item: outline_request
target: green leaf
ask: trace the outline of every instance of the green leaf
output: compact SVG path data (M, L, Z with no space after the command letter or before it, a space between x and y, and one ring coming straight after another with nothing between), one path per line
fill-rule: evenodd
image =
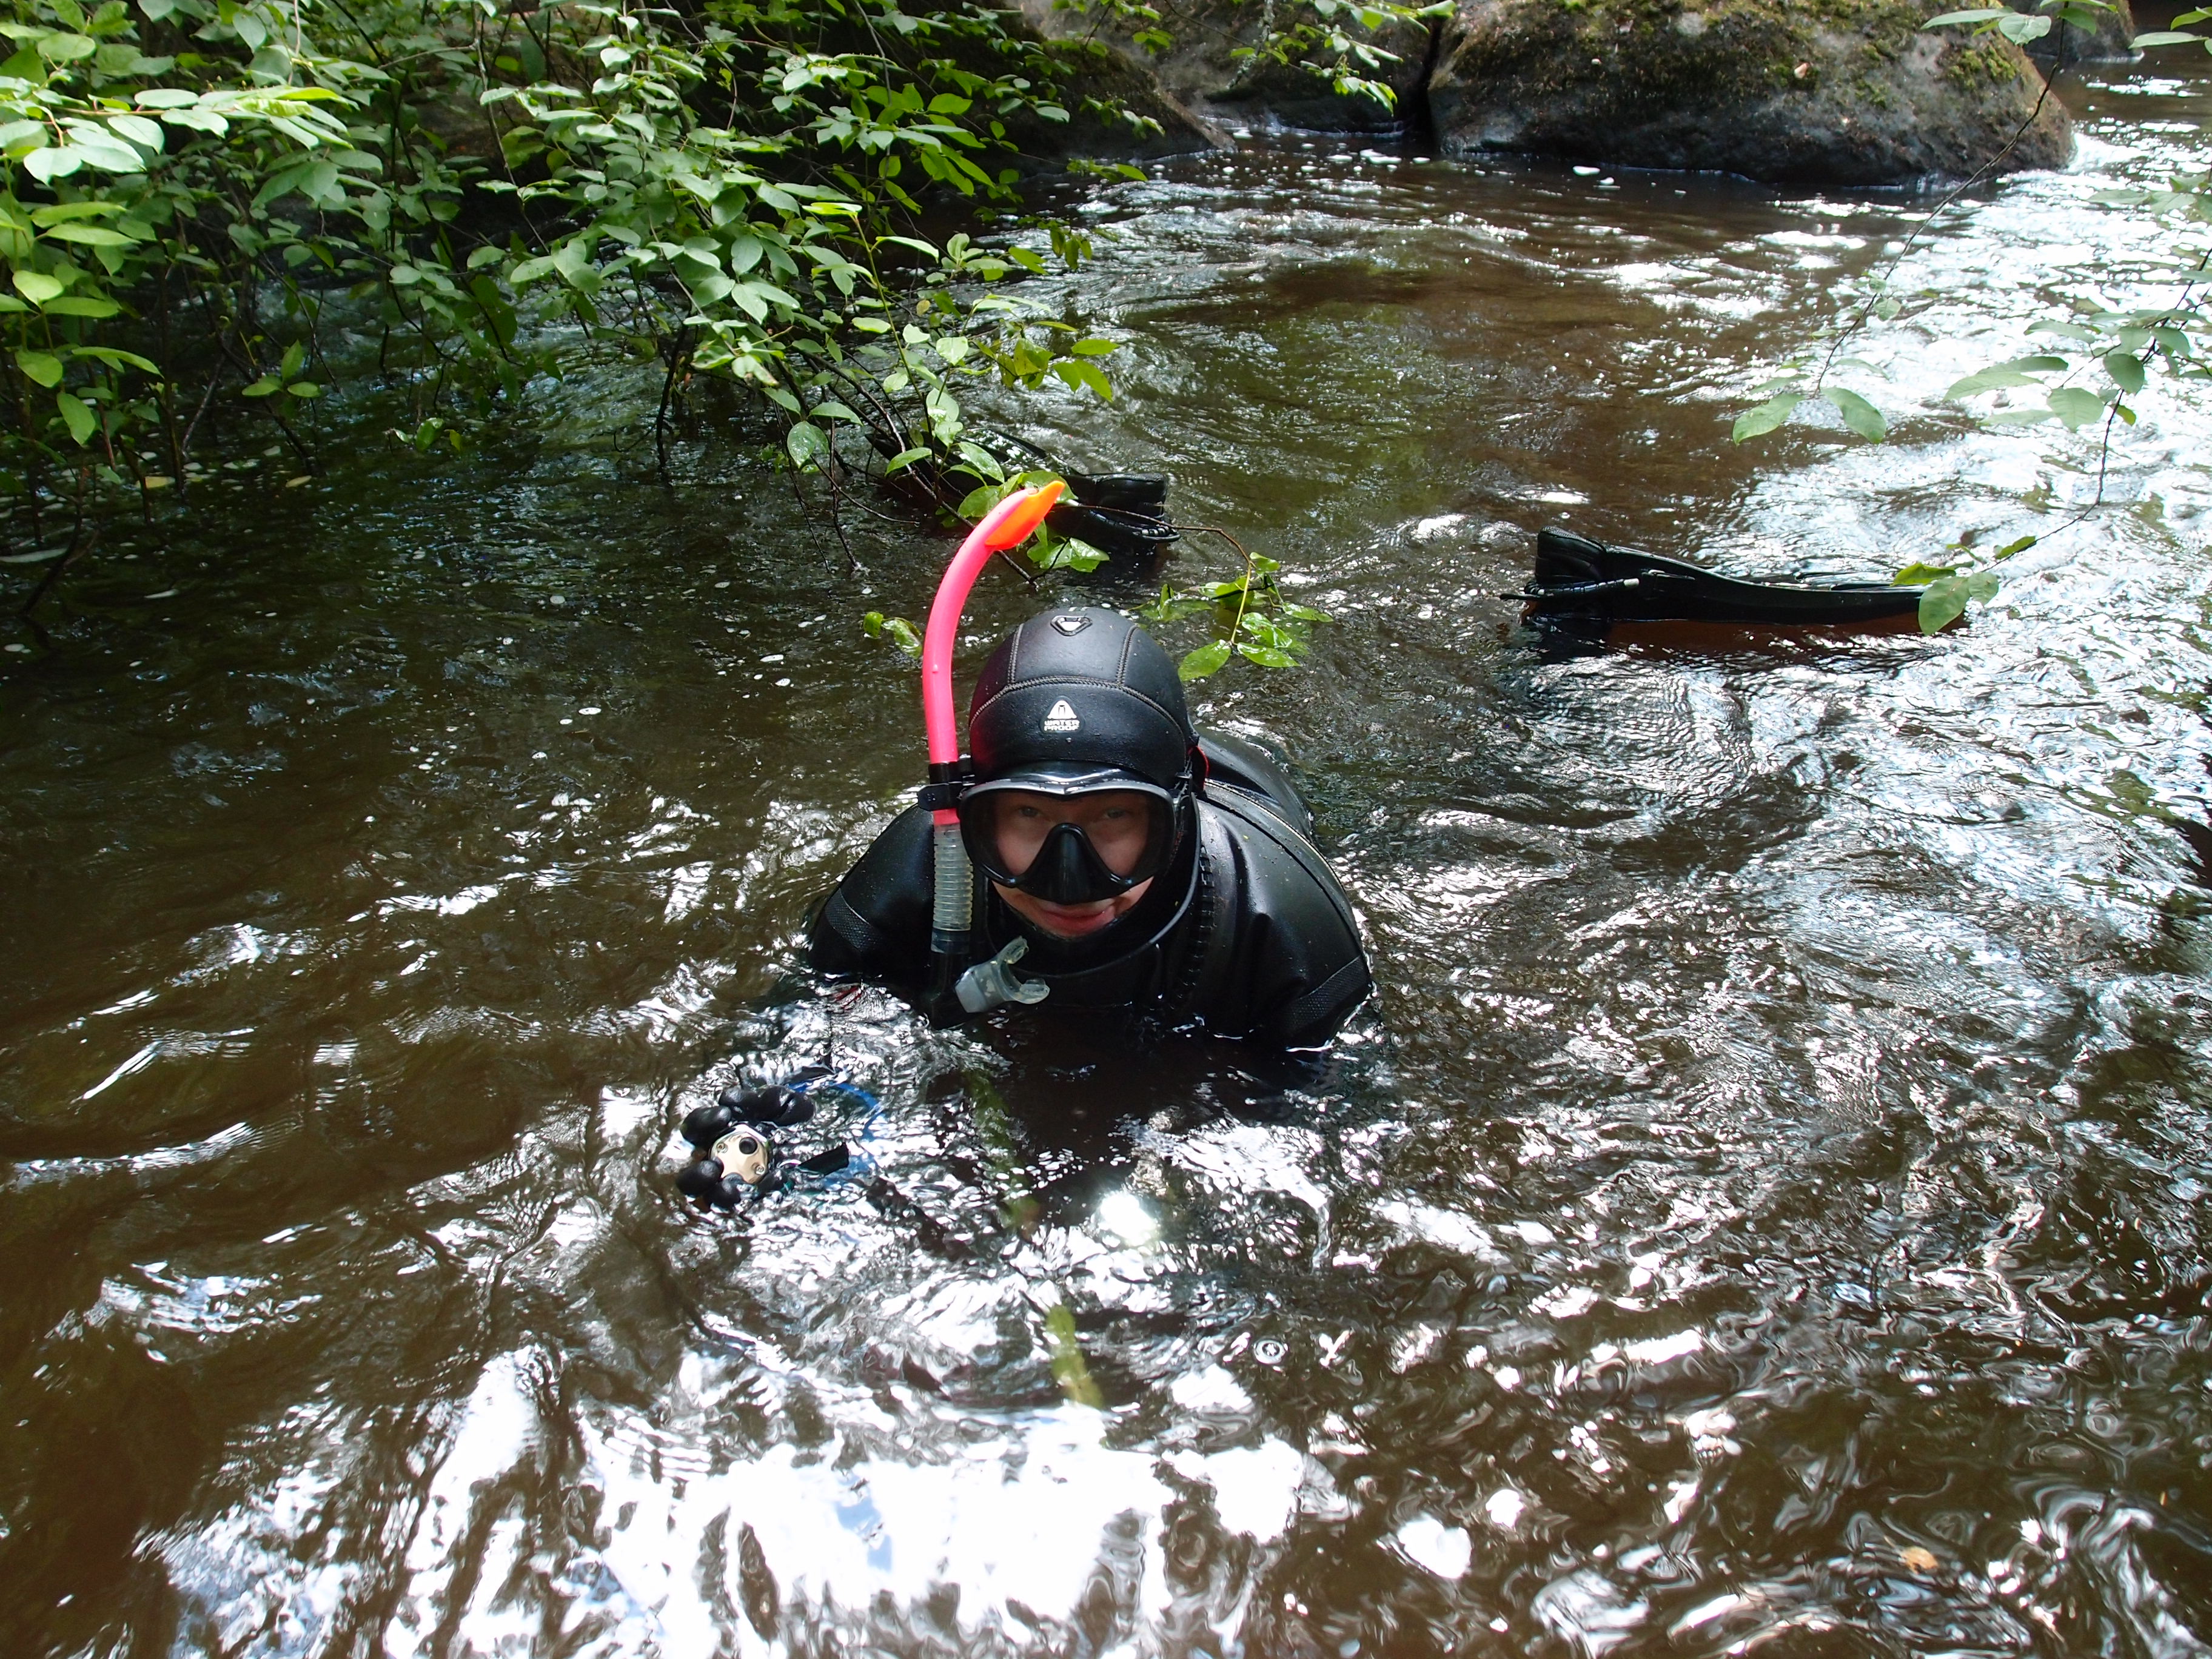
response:
M1984 570L1949 574L1930 583L1922 597L1918 609L1918 622L1923 634L1936 634L1960 617L1970 601L1986 603L1997 593L2002 580L1995 572Z
M2069 365L2066 358L2043 355L2021 357L1979 370L1954 383L1942 396L1947 400L1954 400L1991 389L2041 384L2034 377L2039 374L2063 371Z
M1073 354L1085 356L1104 356L1119 349L1118 343L1101 338L1085 338L1071 343L1066 349Z
M64 372L64 365L59 358L49 353L19 348L15 354L17 365L25 376L40 386L51 388L59 385Z
M801 422L793 424L787 434L787 449L794 465L803 471L815 467L831 447L829 437L822 428L810 422Z
M74 441L81 447L86 444L97 428L97 421L89 407L80 399L63 391L56 395L57 406Z
M1923 30L1969 24L1979 24L1993 22L2013 15L2005 8L1986 8L1974 9L1953 11L1931 18L1921 26Z
M2105 356L2104 366L2114 382L2128 395L2140 393L2145 386L2145 368L2140 358L2128 352L2116 352Z
M901 451L885 462L886 474L901 471L929 456L931 453L926 447L915 447Z
M135 353L104 346L76 346L70 354L76 358L95 360L114 368L131 368L159 376L160 371L156 364Z
M1964 578L1953 574L1931 582L1923 593L1917 609L1918 623L1923 634L1933 635L1941 631L1963 615L1967 600Z
M1993 562L2008 559L2038 544L2039 538L2031 534L2021 537L1996 551L1991 556Z
M62 295L67 285L63 280L46 273L17 269L13 274L13 285L25 299L41 306Z
M72 222L59 225L46 231L46 239L92 246L125 246L132 245L134 239L106 228L81 223Z
M305 399L310 399L321 396L322 388L318 384L311 381L302 380L286 386L285 390L289 395Z
M1231 648L1228 641L1217 640L1188 653L1182 659L1178 667L1179 678L1185 683L1206 678L1223 667L1230 659Z
M1780 427L1805 398L1802 392L1793 391L1781 393L1759 406L1738 416L1732 428L1732 441L1740 443L1770 433Z
M2049 34L2054 21L2048 15L2028 16L2008 13L1998 20L1996 25L1997 32L2014 43L2022 46Z
M39 227L45 228L77 219L109 216L123 212L123 204L113 201L94 200L51 204L33 209L31 217ZM29 127L39 128L40 123L27 123Z
M35 150L23 159L21 164L25 171L42 183L49 183L57 179L68 176L78 171L86 160L83 151L75 146L64 145Z
M1915 562L1899 569L1891 580L1894 586L1910 586L1924 584L1954 574L1956 567Z
M2133 37L2129 43L2130 50L2136 51L2179 44L2203 44L2206 37L2185 32L2173 31L2154 31Z
M920 656L922 647L921 632L908 620L872 610L863 617L863 627L870 637L887 639L902 653L909 656Z
M1105 375L1095 365L1085 360L1063 360L1052 363L1052 373L1072 388L1091 390L1102 399L1111 402L1113 397L1112 388Z
M1042 276L1046 273L1047 267L1043 258L1033 250L1018 246L1012 246L1006 250L1007 258L1036 275Z
M1238 645L1238 653L1258 665L1277 669L1294 667L1297 659L1288 652L1278 647L1261 643L1255 641L1244 641Z
M2104 400L2093 392L2081 387L2062 387L2051 392L2047 400L2051 411L2072 430L2079 430L2104 418L2106 406Z
M1880 410L1862 396L1845 388L1825 388L1821 396L1840 412L1848 427L1856 434L1870 442L1881 442L1887 435L1886 422Z
M274 376L265 375L241 388L241 395L250 398L260 398L272 395L283 389L283 382Z
M115 114L109 117L109 124L114 131L140 148L159 154L165 149L164 131L158 124L143 117L128 114Z
M143 172L146 164L144 156L137 149L100 124L73 118L67 124L72 140L70 147L86 165L108 172L125 174Z
M122 308L117 302L103 297L64 295L47 302L43 308L49 315L68 315L94 319L103 319L118 314Z
M597 290L602 279L592 263L592 247L590 238L580 235L563 243L551 257L554 270L572 288L586 294Z

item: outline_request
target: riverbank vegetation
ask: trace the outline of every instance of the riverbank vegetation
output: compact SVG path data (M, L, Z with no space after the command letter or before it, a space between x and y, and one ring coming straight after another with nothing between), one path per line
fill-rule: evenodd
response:
M64 570L111 513L179 503L206 467L276 447L303 480L321 469L334 390L373 384L397 438L428 453L462 449L485 421L530 419L532 388L585 354L651 368L637 411L664 465L677 419L720 392L786 463L839 492L860 477L913 471L924 498L978 509L1009 484L1001 455L969 441L961 392L978 380L1110 398L1112 342L1024 292L1030 279L1081 264L1092 243L1070 225L1024 218L1024 188L1064 170L1123 171L1188 118L1102 42L1168 53L1176 18L1139 0L1057 0L1050 14L911 0L6 0L0 95L1 481L11 558ZM2106 307L2086 295L2035 327L2029 349L1951 387L1957 403L1997 394L1990 421L2115 428L2158 367L2196 376L2204 254L2184 228L2170 239L2180 298L2154 309ZM1445 5L1252 3L1203 13L1243 74L1291 70L1376 107L1446 71L1486 36ZM1863 438L1887 434L1877 387L1852 388L1851 334L1911 303L1878 278L1831 333L1766 385L1735 435L1756 438L1823 401ZM2088 35L2114 9L2103 0L2043 0L2033 14L1992 7L1932 19L2014 53L2057 30ZM1899 573L1932 584L1923 621L1935 628L1991 592L2014 544ZM2109 198L2191 226L2209 216L2203 179ZM2007 165L2054 107L2045 87L1977 179ZM1247 618L1264 599L1246 573L1211 599ZM1714 30L1670 24L1668 50L1703 49ZM1421 68L1380 43L1431 42ZM2180 27L2138 45L2189 44Z
M9 0L0 76L0 328L7 410L0 445L14 542L71 557L107 510L185 493L202 457L283 445L305 477L318 468L317 410L338 380L370 378L398 397L400 435L425 450L462 447L471 422L526 410L531 382L576 343L658 368L655 438L685 398L718 384L774 414L790 463L828 476L966 459L958 387L973 376L1034 389L1049 379L1104 398L1111 344L1019 295L1021 278L1083 260L1089 240L1060 224L988 247L976 238L1020 212L1023 181L1083 155L1140 154L1159 117L1090 70L1096 44L1047 40L1012 11L895 0L704 0L663 9L619 0ZM1411 11L1320 3L1283 13L1281 50L1335 52L1345 33ZM1123 21L1152 15L1122 0L1103 0ZM1358 58L1340 52L1329 72L1356 78Z

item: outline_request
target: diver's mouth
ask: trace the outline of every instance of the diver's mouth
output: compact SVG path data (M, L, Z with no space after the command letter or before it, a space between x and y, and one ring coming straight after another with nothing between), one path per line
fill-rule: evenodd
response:
M1048 932L1066 938L1084 937L1100 930L1116 919L1112 900L1096 901L1079 905L1060 905L1031 896L1034 919Z

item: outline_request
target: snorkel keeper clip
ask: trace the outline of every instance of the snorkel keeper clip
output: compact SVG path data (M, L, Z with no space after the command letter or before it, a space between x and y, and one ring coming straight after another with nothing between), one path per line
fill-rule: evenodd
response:
M933 1024L946 1025L1015 998L1009 982L1028 992L1035 982L1014 981L1006 970L968 986L974 896L973 874L956 807L973 769L961 754L951 682L951 660L961 617L975 581L992 556L1020 544L1036 530L1066 489L1058 480L1017 492L998 504L969 532L953 557L935 594L924 634L921 688L929 769L921 803L931 811L933 879L930 969L926 1010Z

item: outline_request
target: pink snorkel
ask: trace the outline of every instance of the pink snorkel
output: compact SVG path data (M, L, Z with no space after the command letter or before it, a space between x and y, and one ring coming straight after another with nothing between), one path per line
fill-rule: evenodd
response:
M974 584L994 554L1017 546L1034 532L1064 491L1065 484L1057 481L1018 492L997 505L967 534L937 589L924 634L922 657L922 701L927 744L929 784L922 800L933 809L933 853L934 873L929 1012L939 1024L957 1017L956 1007L971 1013L1007 1000L1036 1000L1044 991L1037 985L1035 997L979 987L972 999L962 977L967 969L973 906L973 878L955 807L964 780L951 678L951 661L960 621ZM1012 985L1011 976L1002 969L998 980Z

